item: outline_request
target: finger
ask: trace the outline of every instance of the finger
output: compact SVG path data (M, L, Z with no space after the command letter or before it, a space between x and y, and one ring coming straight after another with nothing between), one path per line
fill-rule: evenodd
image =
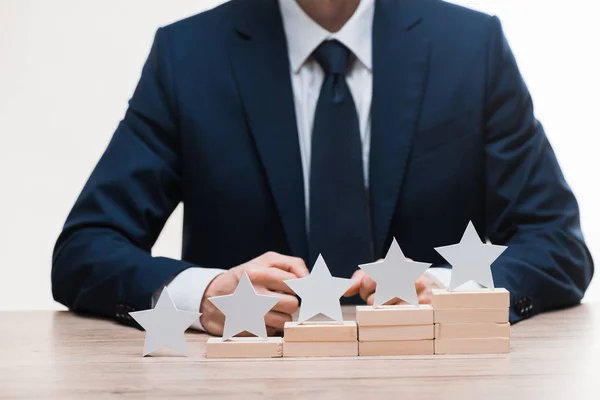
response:
M295 296L284 294L272 293L281 298L275 306L274 306L272 310L287 314L288 315L292 315L298 310L299 304L298 298Z
M353 273L351 279L354 281L351 287L344 293L344 297L350 297L355 295L359 293L360 286L362 278L366 275L364 271L362 270L358 270Z
M368 297L375 292L376 286L376 282L371 278L367 275L365 275L361 281L361 284L359 290L360 295L363 300L368 301Z
M202 325L206 331L208 333L215 336L222 336L224 331L223 332L224 327L223 323L219 323L219 322L213 319L209 319L202 321Z
M407 304L406 302L398 298L394 298L384 304L389 305L398 305Z
M285 313L289 315L293 314L298 310L299 304L298 298L296 296L272 291L262 286L256 286L255 290L257 294L279 297L280 298L278 302L271 310Z
M431 304L431 297L429 293L430 292L424 292L423 294L419 295L418 300L420 305L421 304Z
M359 293L361 282L359 281L355 281L351 284L353 285L345 292L343 296L346 297L350 297L354 296Z
M364 270L360 269L359 269L355 271L351 277L351 279L356 280L360 282L362 279L366 274Z
M269 266L281 269L285 271L293 274L297 278L305 277L309 275L309 271L304 262L301 258L283 255L275 252L269 252L264 255L267 262Z
M366 300L367 304L368 305L372 306L374 303L374 294L372 294L368 296Z
M251 269L247 271L249 277L254 286L263 286L270 290L275 291L292 294L294 293L290 287L284 283L285 280L296 279L295 275L280 269L274 268L258 268L254 269Z
M277 329L272 327L267 326L267 335L270 336L276 336L277 334Z
M218 336L222 336L224 327L225 316L214 304L209 301L204 300L201 304L201 310L202 314L200 318L200 321L207 333Z
M427 287L427 286L423 280L420 279L415 282L415 287L418 293L420 293L428 288Z
M265 316L265 322L267 326L272 328L279 329L283 329L285 322L292 322L292 317L287 314L274 311L269 311Z

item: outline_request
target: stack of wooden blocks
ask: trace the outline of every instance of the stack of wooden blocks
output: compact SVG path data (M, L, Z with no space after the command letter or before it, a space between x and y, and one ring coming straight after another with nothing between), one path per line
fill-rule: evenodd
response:
M493 354L508 353L510 345L510 334L509 313L510 295L506 289L485 289L469 291L450 291L443 289L433 289L432 302L434 311L435 331L435 354Z
M333 322L308 321L303 323L293 322L286 322L284 329L283 357L326 357L349 356L358 356L357 326L355 321Z
M421 355L434 355L434 312L432 307L428 305L415 306L407 305L405 306L383 306L379 307L365 306L357 306L356 311L356 317L358 326L359 346L359 356Z

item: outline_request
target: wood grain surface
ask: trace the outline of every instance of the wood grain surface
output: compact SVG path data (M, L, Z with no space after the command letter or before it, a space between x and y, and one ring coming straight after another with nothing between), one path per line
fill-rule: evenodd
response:
M145 332L123 326L111 321L73 315L68 312L0 312L0 399L101 399L106 398L155 399L185 398L204 399L336 399L353 400L380 399L455 399L468 400L521 399L600 399L600 304L586 304L571 309L545 314L515 325L512 330L511 353L507 355L370 357L307 359L237 360L216 360L203 358L206 335L192 332L187 335L189 358L175 356L167 350L152 357L141 358ZM352 309L345 309L348 319L352 319Z

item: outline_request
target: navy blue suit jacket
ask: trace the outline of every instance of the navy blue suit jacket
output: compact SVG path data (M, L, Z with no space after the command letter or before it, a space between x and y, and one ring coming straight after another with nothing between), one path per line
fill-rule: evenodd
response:
M271 250L307 259L303 180L285 37L277 0L234 0L215 9L159 29L139 83L123 120L77 201L55 246L52 275L54 298L71 309L114 317L128 324L127 311L149 308L151 295L173 276L192 266L230 268ZM383 257L394 235L408 257L441 265L445 264L433 247L457 243L470 219L482 236L510 248L492 265L496 285L511 291L511 321L579 302L593 275L593 264L581 233L577 202L564 179L541 124L535 119L531 99L497 18L435 0L377 0L374 20L372 127L370 166L370 189L376 257ZM181 201L185 207L182 261L152 257L150 251L170 214Z

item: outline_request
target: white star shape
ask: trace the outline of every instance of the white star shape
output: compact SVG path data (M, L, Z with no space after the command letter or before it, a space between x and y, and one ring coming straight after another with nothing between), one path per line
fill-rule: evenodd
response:
M459 244L435 248L435 250L447 260L452 266L451 280L449 288L452 290L472 280L488 288L494 288L494 284L491 269L492 263L506 250L507 246L502 246L482 243L472 222L469 223Z
M374 306L380 306L392 299L398 298L412 305L418 305L418 298L415 286L415 281L428 269L431 264L419 262L414 262L407 260L395 238L394 238L384 260L378 262L360 265L358 266L377 283L374 302Z
M276 296L261 295L257 294L246 272L244 272L233 294L221 296L212 297L208 299L225 315L225 321L223 339L228 340L240 333L245 331L263 339L267 339L267 334L264 316L276 305L280 298Z
M141 325L146 332L143 354L145 356L156 351L163 346L167 346L180 353L185 355L187 353L184 333L194 321L198 320L200 313L198 312L178 310L175 306L166 287L165 286L154 308L150 310L138 311L129 313L133 319Z
M353 281L349 279L332 277L330 272L322 256L319 255L309 276L304 278L294 279L284 281L302 300L298 322L302 323L320 314L336 321L343 321L340 298L352 285Z

